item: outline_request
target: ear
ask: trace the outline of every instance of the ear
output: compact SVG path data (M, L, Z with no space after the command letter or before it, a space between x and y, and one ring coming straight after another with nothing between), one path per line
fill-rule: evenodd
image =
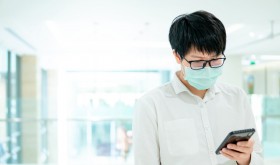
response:
M176 49L171 50L173 51L173 54L177 63L177 64L181 64L181 60L180 55L174 50Z

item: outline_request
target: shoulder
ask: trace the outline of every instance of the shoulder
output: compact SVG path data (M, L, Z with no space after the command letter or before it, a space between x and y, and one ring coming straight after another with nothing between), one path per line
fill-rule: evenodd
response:
M173 96L175 93L174 89L171 82L167 82L169 83L166 83L160 86L150 90L146 92L137 99L137 101L152 102L154 102L164 97Z
M167 95L173 92L174 93L173 87L172 87L171 83L167 83L159 87L153 89L145 93L137 99L136 99L134 107L134 112L137 117L141 116L141 114L146 116L155 117L157 116L157 108L156 108L158 104L163 104L161 103L165 100L163 98Z

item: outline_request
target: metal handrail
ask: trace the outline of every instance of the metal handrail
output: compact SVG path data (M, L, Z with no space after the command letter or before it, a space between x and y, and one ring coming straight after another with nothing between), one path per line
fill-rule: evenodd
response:
M46 122L50 122L67 121L86 121L90 122L107 121L124 120L131 121L132 119L133 118L124 117L120 118L110 117L101 117L103 118L97 117L89 118L69 118L65 119L51 118L14 118L0 119L0 122L42 122L40 121Z
M280 118L280 115L263 115L260 117L265 118Z

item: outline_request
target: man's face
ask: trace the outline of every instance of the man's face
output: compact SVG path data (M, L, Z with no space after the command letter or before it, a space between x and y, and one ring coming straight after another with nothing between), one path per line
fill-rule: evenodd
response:
M222 58L225 56L221 54L217 56L216 53L206 53L198 51L197 49L191 48L188 54L185 55L183 59L181 59L179 54L177 52L175 56L178 64L181 64L186 67L190 67L191 64L192 66L192 68L200 68L205 62L213 59ZM217 62L222 62L220 61L211 61L212 66L219 65ZM207 63L205 67L209 67L209 63Z
M198 51L196 50L198 49L191 48L191 49L188 54L186 54L184 58L187 60L181 59L182 64L187 67L190 67L190 64L186 61L197 61L202 60L206 61L214 59L221 57L223 57L223 55L221 55L217 56L215 52L208 54L209 53L205 53ZM207 67L210 65L207 63L206 67Z

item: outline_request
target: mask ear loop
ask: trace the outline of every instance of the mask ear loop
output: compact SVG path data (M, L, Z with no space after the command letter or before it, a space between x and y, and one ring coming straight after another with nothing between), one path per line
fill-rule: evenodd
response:
M184 78L185 75L185 67L181 61L181 73Z
M177 54L181 61L181 73L184 78L185 75L185 66L183 64L183 60L179 54L177 52Z

